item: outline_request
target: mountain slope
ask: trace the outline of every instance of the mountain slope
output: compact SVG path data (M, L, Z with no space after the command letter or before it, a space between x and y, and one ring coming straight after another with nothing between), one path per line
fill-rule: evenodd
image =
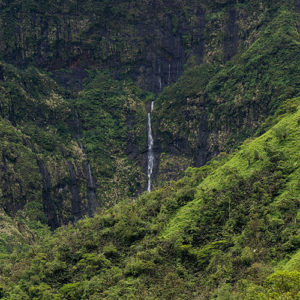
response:
M261 136L246 141L239 150L228 156L221 157L200 168L189 168L182 180L167 183L164 187L148 194L144 194L135 201L126 200L90 219L81 220L76 224L61 228L55 233L44 237L26 253L13 254L17 259L7 256L2 257L2 270L7 263L20 271L13 273L6 269L1 278L3 299L35 298L40 299L129 299L151 299L155 298L170 299L213 298L226 299L277 299L284 296L294 300L299 291L299 225L299 170L300 98L295 98L286 102L268 123L268 130Z
M151 101L155 101L152 119L154 138L154 188L168 180L180 178L188 166L201 166L221 152L229 152L255 133L266 117L273 114L284 99L299 96L299 15L296 0L280 1L168 1L67 1L63 2L22 0L0 2L0 54L2 61L0 71L0 104L1 124L0 133L5 143L1 144L0 175L0 206L12 217L21 210L32 211L53 229L87 215L93 216L97 207L108 207L126 197L134 198L147 188L147 107Z
M166 178L172 178L175 170L185 169L188 165L201 166L215 155L221 152L228 152L246 138L252 136L265 118L276 111L283 99L299 96L300 71L298 66L300 37L297 28L298 16L283 6L267 24L260 31L256 32L256 40L224 65L214 65L204 64L187 69L176 83L166 88L160 95L156 102L156 115L155 135L157 142L157 153L164 153L160 158L158 169L158 182Z
M195 64L227 61L236 54L240 45L244 47L255 38L256 27L261 26L273 13L279 7L287 7L294 10L294 0L284 1L279 4L274 1L266 1L254 0L250 3L246 1L209 1L205 0L197 1L166 1L156 0L142 1L138 0L132 1L115 0L111 1L69 1L61 2L28 0L24 1L17 0L9 1L4 0L0 4L0 20L3 25L1 31L0 54L6 62L22 65L32 64L51 70L74 68L84 69L93 66L97 69L110 69L118 76L130 76L144 89L156 92L168 84L177 80L183 69L183 65L187 62Z
M97 206L108 206L122 195L135 196L144 184L143 164L139 154L147 147L144 134L146 124L143 100L143 92L131 83L114 81L108 74L104 75L91 74L85 90L76 98L70 91L60 86L46 73L32 67L21 70L2 62L1 70L0 129L1 140L0 151L0 194L1 208L12 217L20 210L31 211L33 218L41 219L53 229L72 220L77 220L86 214L93 215ZM130 143L135 143L135 149L129 148Z

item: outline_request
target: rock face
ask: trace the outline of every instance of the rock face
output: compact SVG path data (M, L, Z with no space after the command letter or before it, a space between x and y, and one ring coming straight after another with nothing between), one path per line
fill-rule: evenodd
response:
M56 208L54 206L54 200L52 197L52 191L51 178L49 173L43 162L44 161L39 160L37 161L40 171L40 172L42 179L42 193L43 205L44 211L47 217L47 222L51 229L55 229L59 224L58 223L56 212Z
M205 56L212 54L212 42L223 44L223 55L225 62L237 53L239 30L237 24L238 12L231 1L218 1L209 3L203 0L198 3L186 1L181 2L167 1L138 1L124 2L116 0L108 2L91 0L87 2L66 3L62 5L48 1L42 2L36 1L23 3L16 1L12 4L0 4L0 20L4 25L0 31L0 55L8 62L19 65L34 64L52 71L60 83L82 87L80 82L85 75L83 70L92 66L101 69L110 69L117 79L130 75L143 89L158 92L167 85L176 81L182 72L184 64L192 57L191 63L201 63L206 61ZM224 16L216 20L212 19L213 14L223 12L225 8ZM76 70L71 77L61 68L70 68ZM215 29L225 33L215 38ZM243 11L251 16L251 12Z
M227 12L227 21L225 33L224 44L224 59L225 61L229 60L237 53L238 47L238 35L237 16L237 12L235 8L229 8Z
M69 160L68 164L70 176L70 190L72 197L71 201L72 209L72 215L74 216L74 220L76 221L80 219L82 217L81 202L79 186L78 181L75 170L74 165Z
M269 34L268 28L259 32L254 45L242 50L242 54L237 54L234 60L229 60L237 51L239 42L237 32L237 23L241 24L243 18L238 17L237 11L231 8L226 11L226 33L223 45L225 54L224 60L228 60L224 66L215 68L211 65L201 65L192 67L182 75L178 82L163 91L156 102L157 121L155 127L154 134L156 143L160 145L155 148L158 156L159 165L156 171L157 181L176 178L188 165L201 166L221 152L229 152L246 138L254 134L266 117L279 106L278 98L287 98L299 95L299 90L296 83L299 78L299 71L293 68L293 64L299 58L299 51L293 45L292 39L286 41L282 24L290 24L294 31L296 26L294 10L281 12L268 24L274 29L274 36ZM275 70L274 63L290 70L286 73ZM283 51L282 45L283 41L287 42ZM277 85L281 80L281 88Z
M299 0L295 0L295 11L298 13L300 13L300 1Z
M296 96L298 73L296 69L299 54L289 36L281 31L281 24L288 24L287 28L293 28L294 9L299 13L299 2L277 6L269 1L233 1L163 1L159 0L141 1L67 1L62 4L51 1L20 1L0 2L0 56L4 59L0 64L0 139L0 197L1 205L11 216L21 209L35 215L42 205L43 215L38 217L53 228L86 215L92 216L98 206L106 207L125 197L134 197L147 189L147 116L151 101L155 101L155 108L151 116L154 142L153 147L154 162L153 171L154 186L163 181L177 178L189 166L201 166L220 152L226 152L253 133L269 113L285 99ZM277 38L264 31L270 25Z

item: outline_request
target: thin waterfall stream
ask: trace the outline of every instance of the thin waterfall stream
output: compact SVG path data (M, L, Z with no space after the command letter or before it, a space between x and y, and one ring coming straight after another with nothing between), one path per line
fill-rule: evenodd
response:
M161 70L161 63L159 58L158 61L158 81L159 91L163 90L162 89L162 85Z
M148 146L148 156L147 154L148 161L147 172L148 180L148 184L147 189L149 193L151 191L152 177L154 162L154 157L153 148L154 142L152 134L151 118L151 114L153 110L154 106L154 102L152 101L151 103L150 112L148 112L147 117L147 126Z

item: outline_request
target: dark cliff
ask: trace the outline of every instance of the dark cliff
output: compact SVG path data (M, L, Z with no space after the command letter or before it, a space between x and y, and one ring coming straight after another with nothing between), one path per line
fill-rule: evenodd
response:
M68 0L64 1L0 0L0 299L70 299L74 300L105 299L298 299L300 294L299 176L300 94L300 0Z
M66 1L62 3L50 1L15 1L1 1L0 8L0 54L2 61L0 72L1 96L0 107L3 140L1 170L1 200L6 211L11 214L34 203L38 207L42 202L46 219L52 228L87 214L92 215L97 206L106 207L124 197L134 197L146 189L147 145L145 104L155 100L153 120L156 186L167 179L176 178L190 165L201 166L220 152L229 152L258 129L262 121L278 107L283 99L299 95L298 43L299 37L299 1L284 1L279 4L275 1L121 1ZM28 162L18 165L24 156ZM26 173L24 167L31 171Z
M109 69L117 78L128 76L135 79L139 86L145 89L158 92L163 87L177 80L183 70L183 65L187 62L196 63L222 61L228 60L237 53L241 37L243 42L252 32L260 18L268 15L268 9L270 5L268 1L252 1L251 5L245 1L241 1L237 4L233 1L161 1L157 0L147 1L75 1L66 1L62 4L49 1L16 1L2 1L0 9L0 18L2 22L0 50L1 55L5 61L19 65L32 64L50 70L56 70L64 68L77 68L81 69L93 67L99 69ZM277 6L273 3L272 8Z

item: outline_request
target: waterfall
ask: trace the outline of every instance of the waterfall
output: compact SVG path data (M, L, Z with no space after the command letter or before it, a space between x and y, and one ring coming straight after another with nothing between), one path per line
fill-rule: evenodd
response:
M169 64L168 67L168 84L170 84L171 80L171 64Z
M153 171L154 160L153 145L154 143L152 134L151 119L151 114L153 110L154 104L153 100L151 103L151 105L150 112L148 112L147 117L147 127L148 145L148 164L147 168L148 184L148 185L147 189L149 193L151 190L151 179Z
M80 125L79 118L77 110L76 109L74 113L75 117L75 126L76 130L75 135L76 133L76 138L78 141L81 137L80 129Z
M162 89L162 85L161 70L161 66L160 59L158 59L158 79L159 91L163 90Z
M163 90L162 89L162 80L160 75L158 79L159 81L159 91Z

